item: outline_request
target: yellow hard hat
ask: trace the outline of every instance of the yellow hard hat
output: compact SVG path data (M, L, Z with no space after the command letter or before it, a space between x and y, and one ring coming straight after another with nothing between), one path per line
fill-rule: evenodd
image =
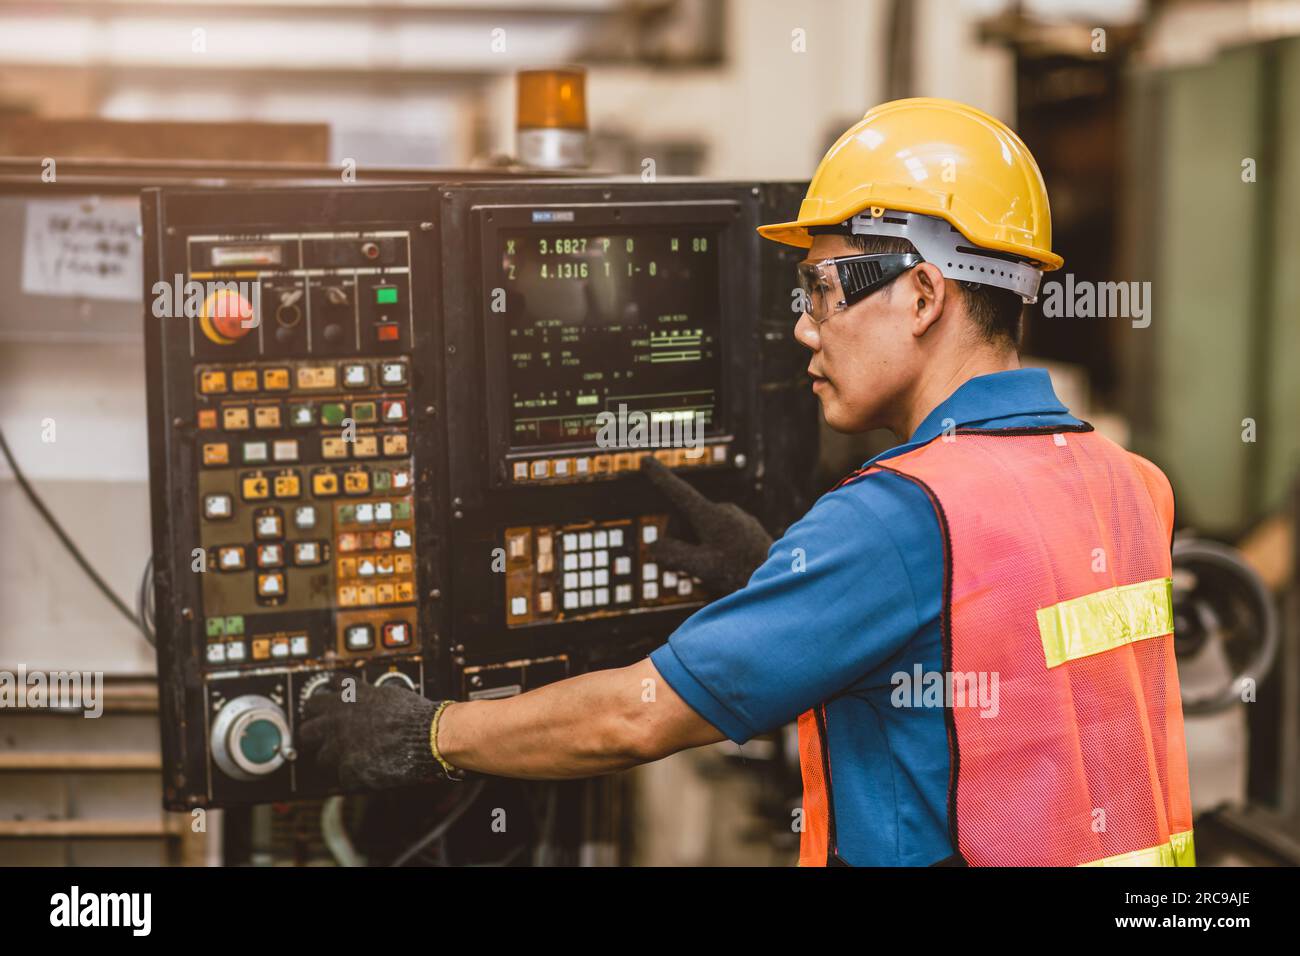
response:
M1062 267L1063 259L1051 251L1051 224L1049 203L1042 175L1024 142L1002 122L971 106L941 98L908 98L877 105L839 138L819 163L795 221L760 226L757 231L766 238L807 249L812 243L809 226L834 226L868 210L877 218L886 209L937 217L953 225L973 246L1028 258L1048 271Z

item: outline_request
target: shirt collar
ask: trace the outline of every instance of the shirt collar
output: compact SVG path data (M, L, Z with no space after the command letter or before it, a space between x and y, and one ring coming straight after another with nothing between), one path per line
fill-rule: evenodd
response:
M1005 418L1042 414L1067 414L1068 410L1055 394L1048 371L1038 368L1022 368L977 376L968 380L929 413L906 443L882 453L871 461L896 455L929 442L943 433L946 428L969 426Z

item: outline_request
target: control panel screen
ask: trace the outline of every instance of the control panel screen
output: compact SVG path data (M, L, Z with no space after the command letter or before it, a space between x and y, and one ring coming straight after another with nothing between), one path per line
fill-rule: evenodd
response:
M621 232L522 230L500 236L500 274L490 287L505 289L511 448L521 450L596 442L603 423L640 413L652 429L699 428L706 434L721 428L720 275L718 235L711 228L682 226Z

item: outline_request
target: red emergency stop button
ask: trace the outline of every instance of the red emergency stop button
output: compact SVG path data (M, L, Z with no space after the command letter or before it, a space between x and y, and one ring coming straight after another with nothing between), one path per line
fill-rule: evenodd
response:
M251 305L245 297L234 289L216 289L205 299L200 316L200 325L205 335L213 342L223 345L234 344L255 328L257 323Z

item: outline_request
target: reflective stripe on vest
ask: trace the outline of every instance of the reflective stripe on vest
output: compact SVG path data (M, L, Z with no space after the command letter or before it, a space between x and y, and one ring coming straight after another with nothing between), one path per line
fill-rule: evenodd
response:
M1194 865L1183 718L1173 650L1170 590L1173 504L1168 482L1155 467L1081 425L1071 428L960 431L850 476L842 484L878 470L891 471L918 484L932 501L944 536L946 571L942 618L945 669L951 681L982 679L994 689L996 708L976 707L955 697L947 705L950 756L949 831L959 855L973 865ZM825 731L808 714L798 724L806 796L800 864L821 865L836 854Z

